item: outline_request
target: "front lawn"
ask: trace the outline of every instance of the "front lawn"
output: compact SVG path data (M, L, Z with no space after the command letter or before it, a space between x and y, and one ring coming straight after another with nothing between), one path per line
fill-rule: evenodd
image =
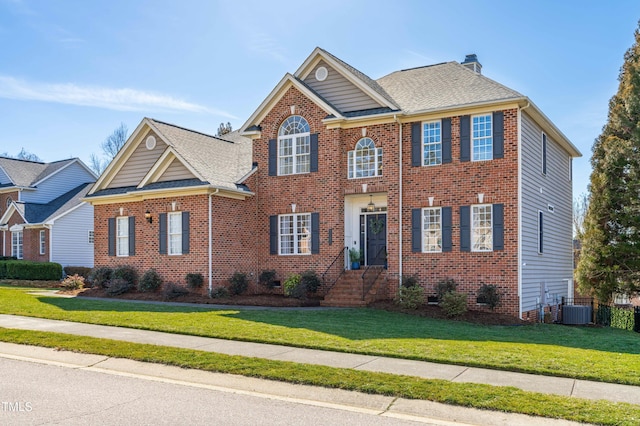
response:
M19 290L0 287L0 313L48 318L238 340L429 361L626 384L640 385L640 334L611 328L579 327L540 324L520 326L486 326L420 317L371 309L300 310L245 310L231 309L215 310L196 307L176 307L161 305L34 296Z

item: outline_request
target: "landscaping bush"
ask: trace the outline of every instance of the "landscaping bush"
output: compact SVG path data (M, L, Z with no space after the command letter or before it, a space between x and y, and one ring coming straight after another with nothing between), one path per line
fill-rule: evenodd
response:
M82 277L88 277L91 272L92 269L88 267L78 266L64 266L63 271L65 276L69 276L78 275Z
M77 274L73 275L69 275L61 282L61 287L67 290L73 290L80 289L84 288L85 278Z
M134 284L122 278L114 278L109 281L107 285L105 290L107 294L113 296L123 294L128 292L134 289Z
M109 282L113 277L113 269L109 267L94 267L90 273L89 272L88 281L91 287L97 287L106 288Z
M165 285L163 292L164 299L174 299L186 295L190 292L184 287L174 283L169 283Z
M454 291L451 291L444 294L439 304L440 306L448 317L453 317L461 315L467 311L467 295L463 293L459 293Z
M455 292L457 288L457 284L454 279L450 278L445 279L441 280L436 284L436 292L439 302L443 300L444 295L448 293Z
M291 274L286 279L283 284L283 291L286 296L301 299L306 296L306 290L305 286L301 282L301 275L297 274Z
M425 299L424 290L421 286L417 285L413 285L411 286L403 286L399 288L394 301L397 305L405 309L416 309L420 306L424 304Z
M187 287L191 289L201 288L203 286L204 282L204 278L202 274L200 273L187 273L185 279L187 283Z
M230 294L228 289L226 287L222 286L219 286L212 288L210 297L218 299L223 298L228 298Z
M117 278L126 280L134 286L138 285L139 276L137 271L134 267L126 265L122 265L114 269L113 274L113 278Z
M155 291L160 288L163 282L162 278L160 276L155 269L152 268L146 271L143 275L139 282L137 287L138 291L145 292L151 292Z
M406 288L419 286L418 278L414 276L407 276L402 278L402 287L406 287Z
M321 284L321 280L320 279L314 270L307 270L301 274L301 280L300 282L308 292L316 293L319 288Z
M36 262L21 260L9 260L0 262L0 278L16 279L21 280L52 280L59 281L62 277L62 267L60 264L52 262Z
M239 295L243 293L247 290L248 286L248 282L247 275L244 273L239 272L235 272L230 280L230 291L232 295Z
M484 303L488 305L491 310L495 309L500 303L500 294L498 293L498 289L496 285L488 284L482 284L478 291L478 303Z
M276 285L276 274L275 270L264 270L260 273L259 278L259 283L269 289L273 289Z

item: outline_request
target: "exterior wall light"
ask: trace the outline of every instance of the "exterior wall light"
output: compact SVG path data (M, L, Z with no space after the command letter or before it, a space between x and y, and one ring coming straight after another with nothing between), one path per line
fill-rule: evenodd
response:
M149 210L147 210L144 215L145 218L147 222L151 224L153 221L153 220L152 216Z

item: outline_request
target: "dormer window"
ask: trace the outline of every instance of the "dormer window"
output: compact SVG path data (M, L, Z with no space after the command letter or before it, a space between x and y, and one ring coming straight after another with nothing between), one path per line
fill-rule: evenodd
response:
M297 115L293 115L286 119L281 126L278 135L278 175L285 175L305 173L310 173L311 155L310 130L308 122L302 117Z
M374 141L370 138L366 137L359 140L356 145L354 150L348 152L348 179L382 176L382 148L376 148Z

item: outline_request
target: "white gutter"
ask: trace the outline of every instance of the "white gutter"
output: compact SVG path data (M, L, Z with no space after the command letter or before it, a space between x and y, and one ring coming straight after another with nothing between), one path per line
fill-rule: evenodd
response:
M399 125L399 247L398 251L399 259L398 269L399 277L398 276L399 283L399 287L402 286L403 264L402 258L403 252L403 220L402 222L403 213L403 152L402 133L403 127L402 123L398 120L396 115L394 115L394 119Z
M210 298L212 294L212 225L212 197L220 191L217 188L214 193L209 193L208 204L208 281L209 283L208 292Z
M518 215L517 213L518 221L518 289L519 311L519 318L523 320L522 281L522 270L525 265L523 264L522 245L522 164L522 111L530 106L528 102L525 106L518 109L517 121L518 129L518 194Z

